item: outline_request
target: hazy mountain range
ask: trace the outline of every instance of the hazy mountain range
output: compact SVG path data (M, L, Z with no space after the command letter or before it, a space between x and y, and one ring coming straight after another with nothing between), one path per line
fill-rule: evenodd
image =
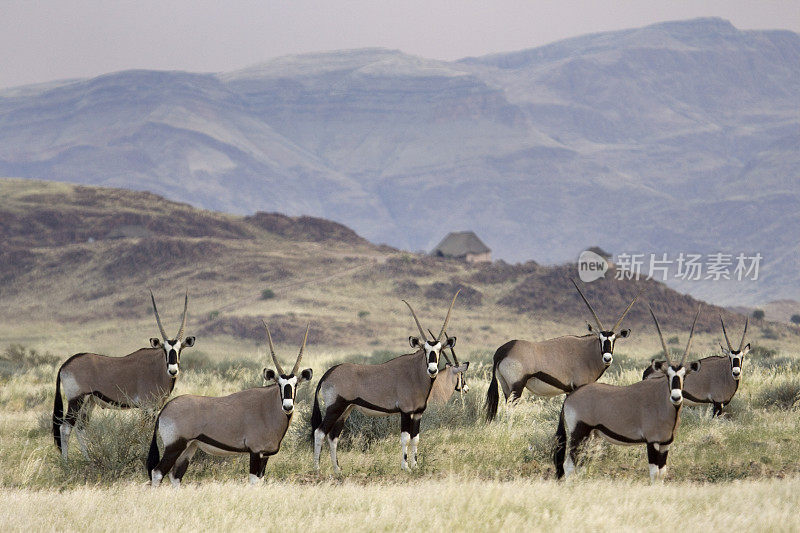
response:
M756 304L777 298L800 298L800 248L796 232L800 224L800 35L786 31L740 31L722 19L698 19L579 37L524 51L444 63L382 49L354 50L278 58L241 71L218 74L134 71L0 91L0 174L148 190L202 207L243 214L259 210L320 216L343 222L371 240L409 249L432 248L449 230L474 229L498 258L551 262L574 260L582 249L596 244L611 252L759 252L764 256L759 283L685 283L679 288L718 303Z

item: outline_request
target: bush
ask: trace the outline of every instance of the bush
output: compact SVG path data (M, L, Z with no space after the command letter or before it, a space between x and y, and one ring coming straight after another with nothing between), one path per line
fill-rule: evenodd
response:
M60 362L60 358L49 353L41 353L33 349L28 349L19 344L11 344L0 356L0 377L8 378L15 374L21 374L32 368L42 365L56 365Z
M261 293L261 299L263 300L267 300L275 298L275 292L271 289L263 289Z
M800 400L800 379L795 378L791 380L766 386L755 396L753 402L756 406L765 408L792 409Z
M358 318L363 319L364 319L370 315L370 312L365 310L360 310L358 313Z
M667 344L674 345L679 344L679 337L677 336L673 336L668 339L667 340Z

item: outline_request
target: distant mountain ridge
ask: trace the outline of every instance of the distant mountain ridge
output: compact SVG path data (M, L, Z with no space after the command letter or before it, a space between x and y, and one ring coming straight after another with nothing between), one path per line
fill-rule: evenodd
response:
M242 70L217 75L176 72L130 71L0 92L0 175L39 178L146 190L207 208L242 214L267 211L318 216L342 222L370 240L409 249L429 249L451 230L474 229L499 258L559 262L575 259L581 250L594 244L612 252L760 252L764 257L760 282L745 285L695 282L679 288L714 303L754 305L781 298L800 299L800 248L795 237L800 218L800 37L789 31L741 31L722 19L696 19L579 37L528 50L449 62L424 59L385 49L352 50L279 58Z

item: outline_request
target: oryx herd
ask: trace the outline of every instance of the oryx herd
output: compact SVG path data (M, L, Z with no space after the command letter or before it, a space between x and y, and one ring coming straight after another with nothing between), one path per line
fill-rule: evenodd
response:
M488 423L497 416L500 385L509 409L519 401L525 388L535 395L550 397L566 394L555 435L554 465L559 479L574 472L580 444L594 433L617 445L646 444L651 480L664 478L668 451L678 429L683 403L713 403L713 416L719 416L737 390L749 344L745 345L747 321L738 348L734 349L720 316L727 349L721 345L723 354L686 363L700 310L696 312L681 360L672 359L654 312L650 310L663 350L664 360L654 360L644 371L642 381L624 387L596 382L612 363L616 340L628 338L632 332L619 327L641 294L637 294L609 330L605 327L576 282L572 281L595 322L584 336L566 336L535 342L512 340L495 350L485 408ZM267 385L220 397L182 395L167 401L180 371L181 352L195 344L194 336L185 336L189 296L186 292L180 328L172 340L165 332L152 291L150 297L161 338L150 338L150 345L121 358L80 352L66 360L57 371L52 427L54 440L64 459L68 457L69 436L74 428L83 456L88 458L86 438L83 431L95 402L103 407L136 408L148 404L163 406L156 419L146 465L153 487L166 475L178 487L197 448L214 455L250 454L250 483L262 480L269 457L278 453L294 414L297 386L313 378L311 367L300 370L309 330L307 325L298 356L289 372L279 363L268 324L263 324L274 369L265 367L261 376ZM464 378L470 362L459 362L455 352L456 337L447 334L458 291L451 301L438 335L423 327L412 306L405 301L420 335L408 337L413 352L379 364L341 363L326 370L314 389L310 432L313 439L313 466L319 471L322 447L327 442L333 469L338 475L337 442L353 408L369 416L400 415L401 469L416 468L421 418L429 404L446 403L455 391L468 391ZM68 406L64 413L62 390ZM440 368L440 357L447 362Z

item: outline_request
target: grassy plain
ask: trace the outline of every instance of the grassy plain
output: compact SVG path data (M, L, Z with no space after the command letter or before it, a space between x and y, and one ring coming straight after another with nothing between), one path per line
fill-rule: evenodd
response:
M551 451L561 399L526 399L511 413L501 406L499 420L487 425L482 418L493 350L511 338L539 339L584 332L588 314L568 281L572 268L497 264L482 267L420 257L358 241L338 227L344 240L312 240L325 223L304 221L309 237L276 233L275 222L207 213L159 201L157 210L140 208L154 199L143 194L13 181L1 182L0 228L8 239L0 245L0 526L1 530L268 529L323 527L388 530L416 528L469 530L530 529L652 530L670 528L683 518L683 529L800 530L796 512L800 482L800 359L797 328L767 322L751 324L748 337L757 349L745 361L741 388L722 419L711 419L707 407L684 408L682 425L668 458L669 476L663 485L649 486L644 447L615 447L594 439L587 447L579 479L563 484L554 482ZM182 292L190 287L189 334L198 335L197 345L184 353L176 393L220 395L260 385L260 371L267 361L261 318L269 320L283 361L293 360L307 321L313 329L304 361L314 369L316 379L300 388L297 411L280 453L270 461L264 486L247 488L247 458L219 459L197 453L180 490L147 490L144 462L155 412L95 410L88 428L90 460L82 459L73 437L70 461L63 463L53 443L50 422L56 369L70 354L85 350L119 356L144 346L157 330L149 307L147 287L154 289L167 330L177 330ZM471 361L468 379L472 391L443 407L430 409L423 418L419 470L409 474L400 471L399 421L352 416L339 445L343 476L335 477L325 454L320 475L312 471L309 429L312 390L327 367L343 361L377 362L404 352L414 327L401 298L411 299L424 325L437 329L454 287L466 287L454 311L450 333L457 335L459 358ZM634 335L618 343L614 363L601 381L624 384L634 382L660 347L644 305L638 303L626 321ZM675 348L683 345L696 301L653 282L640 282L665 324L665 336ZM610 279L594 282L586 289L604 321L614 319L639 287ZM735 338L744 318L709 305L703 313L692 356L715 354L721 339L716 313L724 313ZM88 240L111 227L122 211L125 224L143 224L156 234L152 239ZM73 233L59 233L64 218L78 224ZM273 290L274 298L262 299L263 289Z

